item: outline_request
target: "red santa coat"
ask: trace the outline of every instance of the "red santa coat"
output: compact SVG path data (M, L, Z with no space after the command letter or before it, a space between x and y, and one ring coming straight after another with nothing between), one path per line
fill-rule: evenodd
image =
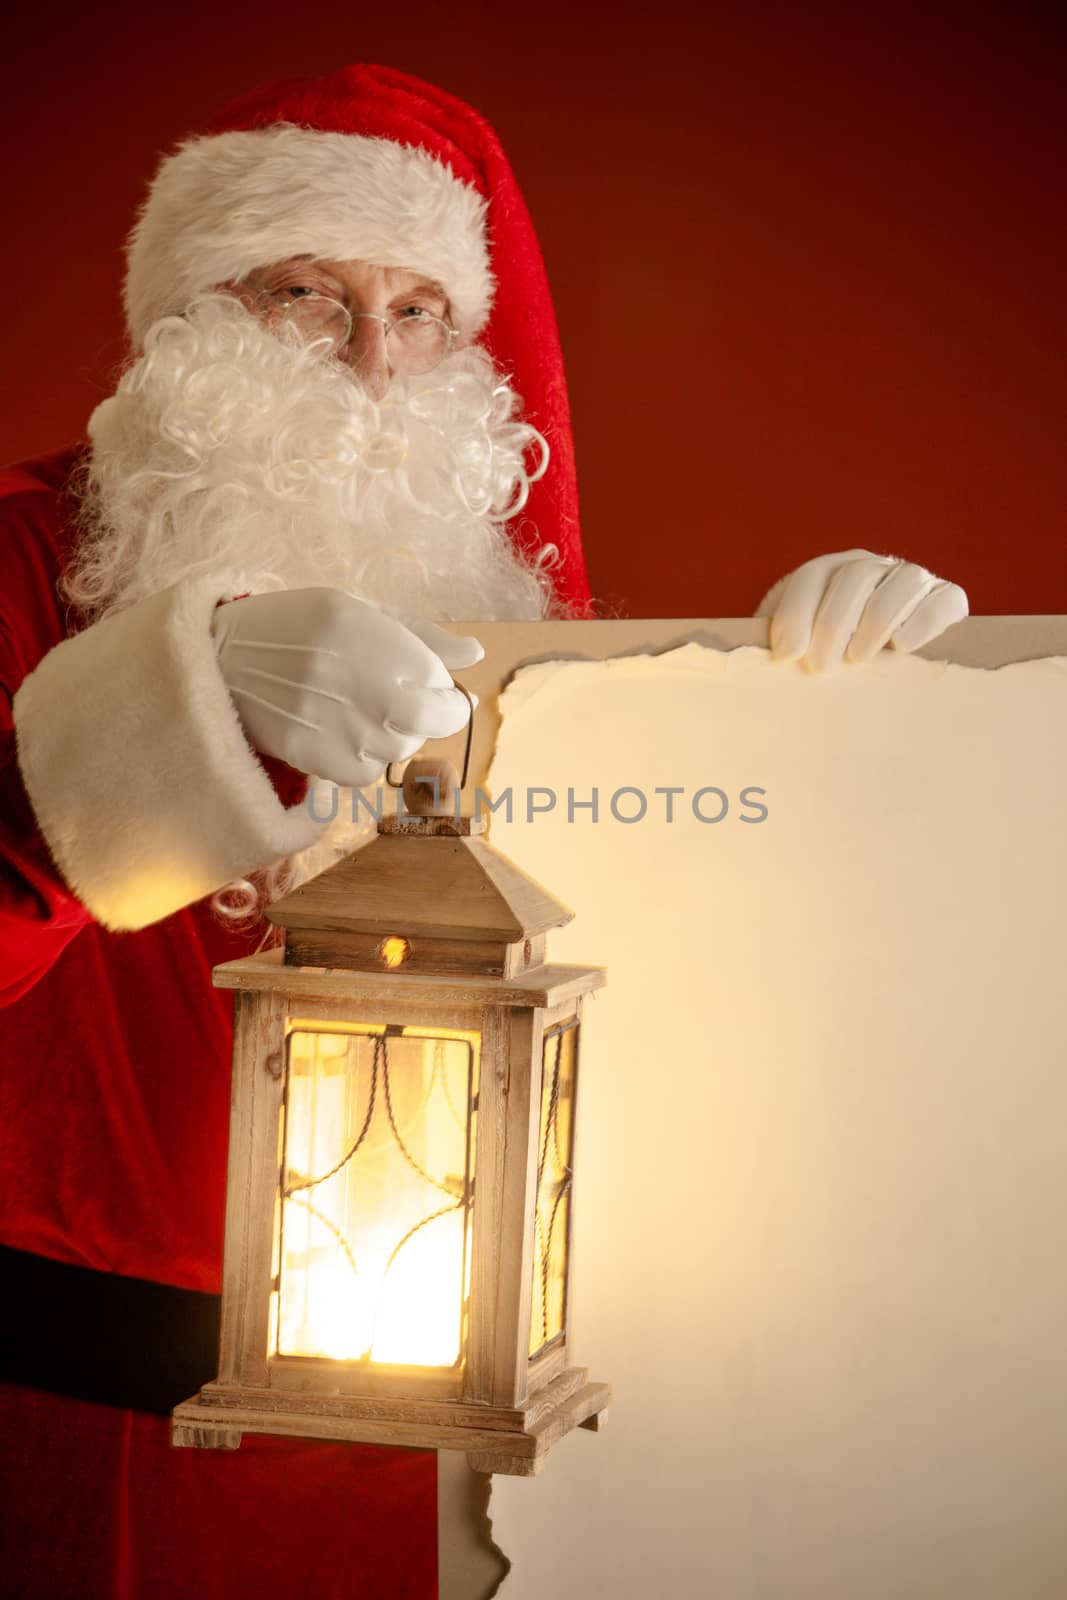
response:
M212 966L251 953L260 935L224 929L203 899L135 931L110 931L67 886L89 873L89 903L115 910L114 884L76 856L63 814L52 814L47 846L20 776L12 702L38 664L73 632L56 592L70 532L63 491L76 456L69 453L0 474L0 1221L0 1245L27 1255L7 1259L34 1283L39 1258L92 1272L42 1268L53 1303L42 1319L73 1359L89 1337L118 1345L117 1367L151 1361L151 1352L121 1346L130 1336L119 1285L117 1327L98 1326L115 1281L135 1279L215 1296L220 1283L231 1051L231 996L211 987ZM20 1381L0 1385L5 1441L0 1523L4 1594L41 1600L158 1600L300 1594L425 1599L436 1594L436 1468L433 1453L249 1436L235 1454L171 1449L166 1417L58 1396ZM80 727L98 717L105 764L121 765L106 732L109 708L95 702L81 661L71 667L47 717L30 701L41 740L69 713ZM128 790L115 770L114 818L97 812L92 857L103 861L150 818L161 797ZM283 795L255 801L276 810L269 827L300 828ZM135 696L141 663L129 658L127 694ZM25 1313L6 1296L5 1316L15 1328ZM47 1381L24 1349L33 1384ZM22 763L41 780L32 749ZM116 633L115 660L125 660L124 641Z

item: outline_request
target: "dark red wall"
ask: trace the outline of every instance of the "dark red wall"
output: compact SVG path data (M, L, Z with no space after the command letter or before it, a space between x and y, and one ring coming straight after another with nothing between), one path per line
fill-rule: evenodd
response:
M157 153L242 89L269 78L375 58L434 79L479 106L499 128L536 217L555 290L574 405L587 545L595 591L631 615L748 614L773 578L813 553L856 545L911 556L966 584L975 612L1067 611L1064 334L1065 225L1062 105L1067 59L1063 8L930 6L870 19L860 7L621 5L599 7L398 1L389 5L190 2L180 7L23 5L5 25L2 110L8 213L2 456L17 458L77 436L121 355L120 246Z

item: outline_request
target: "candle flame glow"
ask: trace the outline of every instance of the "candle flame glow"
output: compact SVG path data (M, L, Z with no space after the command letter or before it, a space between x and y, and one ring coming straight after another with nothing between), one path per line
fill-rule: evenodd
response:
M462 1358L470 1245L469 1228L478 1035L470 1032L294 1022L290 1030L281 1219L278 1354L451 1368Z
M383 940L379 948L382 959L388 968L393 969L403 964L408 954L409 944L407 940L398 936L391 936Z

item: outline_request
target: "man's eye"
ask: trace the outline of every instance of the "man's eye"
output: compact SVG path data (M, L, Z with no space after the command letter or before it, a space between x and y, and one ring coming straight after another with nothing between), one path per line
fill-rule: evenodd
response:
M417 320L430 317L432 314L423 307L416 305L401 308L397 313L398 320Z
M280 293L296 298L304 298L317 292L309 286L300 284L296 285L285 286Z

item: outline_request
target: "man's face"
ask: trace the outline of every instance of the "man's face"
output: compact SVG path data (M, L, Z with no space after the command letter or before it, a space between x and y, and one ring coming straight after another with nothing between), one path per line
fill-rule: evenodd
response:
M383 400L398 366L392 351L404 330L389 331L401 323L429 326L426 318L449 324L449 304L442 286L415 272L354 261L328 261L299 257L256 270L241 282L225 285L263 325L278 332L291 321L286 313L301 300L313 296L342 305L351 317L351 338L333 353L355 372L371 400ZM348 332L343 316L339 324Z

